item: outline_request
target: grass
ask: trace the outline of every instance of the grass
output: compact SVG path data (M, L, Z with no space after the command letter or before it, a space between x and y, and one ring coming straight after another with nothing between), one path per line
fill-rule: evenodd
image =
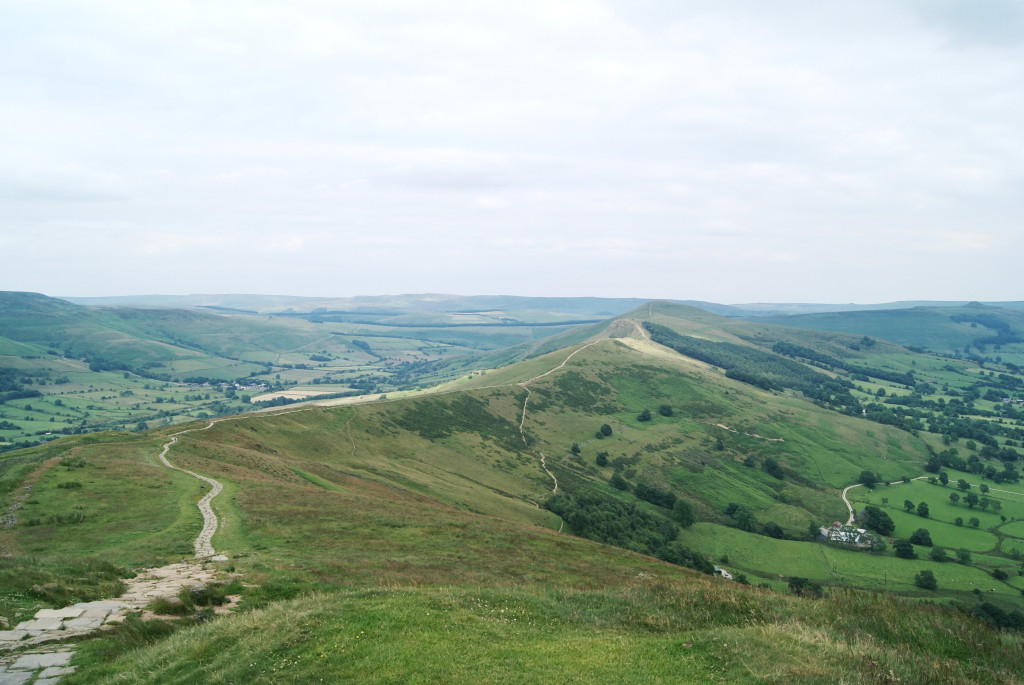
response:
M566 350L463 382L463 393L239 417L181 437L169 456L177 465L219 479L226 487L214 505L225 524L213 542L248 583L240 615L200 623L181 622L146 628L131 624L79 652L80 669L68 682L199 682L355 680L370 682L583 682L598 678L614 682L804 682L926 680L937 682L1012 682L1022 668L1018 642L927 601L977 603L972 588L1007 605L1020 601L1019 581L1000 585L980 568L848 551L814 543L777 540L718 525L725 503L740 502L794 534L845 515L836 489L869 468L888 478L919 474L927 452L923 442L903 431L817 408L790 394L760 392L683 358L641 354L615 341L603 341L576 355L568 367L532 382L524 443L518 429L525 392L517 383L537 377L566 358ZM33 488L16 514L18 524L0 532L4 548L45 561L91 553L129 565L158 565L188 555L200 520L194 504L204 489L195 479L160 467L154 459L170 428L113 442L78 442L37 449L38 461L16 463L10 479L29 477ZM829 584L828 598L814 602L704 576L638 554L555 533L560 520L539 506L551 492L552 480L538 467L541 450L564 490L591 488L664 517L664 512L606 484L616 471L632 485L657 485L693 502L702 521L681 534L680 541L777 589L795 574ZM954 529L940 503L933 503L932 537L971 535L975 551L990 550L1000 538L991 532ZM922 500L941 489L915 482L886 489ZM938 593L914 587L914 574L927 568L940 579ZM1011 564L1002 557L978 553L975 562L985 568ZM81 513L79 523L49 524L45 515ZM784 478L775 478L759 468L768 457L780 462ZM694 321L694 333L714 333L711 318ZM924 520L902 514L899 531ZM595 465L597 451L609 452L609 467ZM594 432L607 421L613 434L598 440ZM656 413L660 403L675 407L672 417ZM636 418L643 407L655 413L648 423Z
M315 682L324 677L334 682L401 683L582 683L598 681L621 683L732 682L834 682L838 673L849 683L875 683L882 678L936 682L1013 682L1023 663L1016 641L987 630L971 619L916 607L891 599L877 599L845 593L815 602L708 580L674 583L637 579L622 587L591 591L556 588L452 587L371 589L322 594L279 603L251 613L180 630L164 640L108 662L88 645L80 650L79 669L67 683L142 682ZM909 611L919 620L912 624L901 619Z
M66 558L0 558L0 615L6 619L9 625L14 625L32 615L38 608L57 608L74 603L119 596L124 590L122 579L133 574L106 561L93 558L70 559Z
M154 455L160 442L151 438L135 442L72 446L65 457L52 457L40 462L31 476L32 490L16 513L17 526L0 531L0 543L21 555L83 557L95 554L104 555L115 549L118 563L133 566L160 565L168 560L191 555L190 534L201 525L201 519L194 503L200 496L201 487L195 479L157 464ZM81 522L60 524L54 516L67 517L79 514ZM81 483L81 488L60 487L70 482ZM133 502L131 507L122 506L125 501Z
M895 537L907 537L917 528L928 528L936 545L955 548L961 547L974 551L985 551L995 549L1000 539L988 530L995 530L1002 535L1012 534L1013 519L1024 519L1024 495L1019 495L1020 486L999 484L991 487L1013 492L989 492L986 496L1003 504L999 514L983 510L979 507L970 508L962 502L964 493L952 485L960 476L977 485L978 476L950 471L951 484L945 487L921 481L881 486L872 491L862 487L851 490L850 500L884 506L896 525ZM917 503L924 501L929 505L929 518L925 519L914 514L905 513L902 506L905 499ZM953 491L962 497L956 506L948 498ZM968 525L970 518L977 518L980 523L977 529ZM953 525L957 517L965 523L961 526ZM1003 526L1002 515L1011 522ZM978 487L971 490L979 495ZM887 499L889 504L883 505L883 499Z
M995 594L1003 601L1019 603L1018 594L990 578L986 572L977 568L949 562L939 563L926 560L927 548L916 547L920 559L914 560L897 559L890 555L878 555L857 551L851 551L816 543L778 540L712 524L699 523L680 536L684 543L705 552L715 559L727 557L729 562L721 564L731 570L739 570L766 579L802 576L829 585L882 590L921 597L960 597L976 588L996 590ZM931 570L939 580L940 594L919 591L914 584L914 578L921 570Z

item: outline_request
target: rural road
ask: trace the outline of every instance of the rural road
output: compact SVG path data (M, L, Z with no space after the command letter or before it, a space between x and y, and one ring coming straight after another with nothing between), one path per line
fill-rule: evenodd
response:
M860 482L846 487L842 492L842 498L844 503L848 509L849 515L846 525L850 526L854 524L855 517L854 514L854 509L847 496L849 491L854 488L862 485ZM912 481L925 479L929 476L920 476L912 479ZM894 484L900 484L898 482Z
M216 480L173 465L166 457L170 449L177 441L179 435L192 432L211 428L217 421L212 421L202 429L191 429L172 434L169 441L163 445L159 458L164 465L171 469L180 471L196 478L210 485L211 489L199 501L197 505L203 518L203 527L194 542L195 558L205 558L214 557L216 553L212 545L212 538L218 528L218 519L211 506L211 502L223 489L222 484Z

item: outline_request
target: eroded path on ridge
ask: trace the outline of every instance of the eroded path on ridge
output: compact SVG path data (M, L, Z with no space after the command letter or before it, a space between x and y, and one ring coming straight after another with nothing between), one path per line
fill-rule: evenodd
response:
M185 430L172 434L169 441L165 443L159 457L160 461L167 467L190 475L210 485L211 489L198 501L197 506L203 518L203 525L201 531L194 541L195 559L212 558L216 560L218 556L212 545L212 539L218 528L219 521L211 505L212 500L222 491L223 485L217 480L174 465L167 459L167 455L171 448L178 441L178 436L197 431L206 430L213 427L218 421L214 420L204 427Z
M545 372L516 384L526 390L526 396L523 403L519 428L519 432L524 443L528 448L529 444L525 430L528 404L532 393L528 385L565 367L572 357L593 345L597 344L601 340L595 340L580 347L569 354L561 363ZM545 454L539 448L537 452L542 469L551 478L553 485L551 493L556 495L558 491L558 479L547 467ZM563 530L564 523L560 520L559 532Z

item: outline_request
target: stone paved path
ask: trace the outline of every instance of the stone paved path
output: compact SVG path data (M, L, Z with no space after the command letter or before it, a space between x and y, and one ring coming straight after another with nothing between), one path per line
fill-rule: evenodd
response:
M39 609L31 619L22 621L9 630L0 630L0 685L42 685L58 682L61 676L73 672L74 668L68 665L74 651L73 647L56 645L73 637L82 636L124 620L129 613L142 611L153 599L174 597L183 587L209 583L215 579L217 572L200 561L183 562L145 571L127 582L125 593L115 599L80 603L58 609ZM216 480L173 465L165 457L180 435L197 430L208 430L218 421L211 421L206 427L174 433L163 447L158 459L169 468L184 472L210 485L211 489L197 504L204 521L202 529L194 542L196 560L222 561L228 558L223 555L217 555L212 545L212 538L218 527L218 521L210 502L222 491L223 485ZM13 517L13 507L8 516Z
M74 670L67 665L74 651L72 646L56 644L71 638L86 635L102 628L123 621L129 613L141 611L154 599L161 597L172 597L185 587L209 583L217 579L217 570L197 561L187 561L145 571L126 582L126 591L116 599L79 603L58 609L39 609L32 618L21 622L9 630L0 630L0 685L19 685L32 682L36 685L54 683L62 676Z
M195 555L196 559L205 558L212 558L216 560L226 560L225 556L217 555L212 545L212 538L218 527L218 519L211 506L211 502L223 489L222 484L216 480L173 465L166 457L170 449L177 441L179 435L200 430L207 430L219 421L212 421L202 429L191 429L172 434L169 441L163 445L159 458L162 463L169 468L183 472L196 478L210 485L211 489L197 504L204 521L202 529L194 542Z

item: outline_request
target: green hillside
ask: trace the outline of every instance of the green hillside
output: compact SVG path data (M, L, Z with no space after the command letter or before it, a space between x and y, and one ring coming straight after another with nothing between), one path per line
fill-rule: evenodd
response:
M129 626L82 648L73 682L301 682L359 680L374 682L693 682L1019 682L1021 634L1006 630L1023 620L1020 571L1024 493L1015 470L1021 418L1012 405L983 396L1020 378L1013 370L916 353L866 336L805 331L728 319L673 303L651 303L602 324L578 329L527 353L528 359L438 388L433 394L335 407L309 406L230 418L180 438L171 455L180 466L216 478L226 486L214 504L224 523L213 542L248 585L241 613L203 623L188 621L161 632ZM156 566L187 555L200 518L192 504L203 490L194 479L161 467L155 457L171 428L143 433L77 436L7 455L0 473L0 491L19 498L13 525L0 530L0 546L17 562L77 570L90 557L132 567ZM849 498L889 514L894 528L878 540L910 537L919 526L930 530L933 545L912 545L913 559L896 557L891 543L868 549L817 540L817 530L849 515L839 490L860 481ZM39 600L27 593L0 596L5 617ZM970 551L970 559L942 561L930 558L935 547ZM989 503L951 502L949 493L983 493ZM920 588L915 580L923 570L934 574L938 589ZM713 563L732 573L735 582L710 575Z
M420 325L411 324L412 313L404 313L405 323L365 321L326 321L318 317L256 315L226 308L200 309L141 308L136 306L83 306L33 293L0 292L0 450L24 447L59 435L111 429L131 430L244 411L261 406L286 404L308 397L340 397L428 386L481 368L509 363L532 352L531 342L574 327L575 323L558 322L558 312L535 312L534 320L497 323L499 318L460 315L474 319L454 325L425 311Z
M1024 311L1019 308L997 307L973 303L965 306L949 307L932 307L924 306L898 310L881 310L804 314L777 317L764 317L757 320L798 328L841 332L870 336L909 346L946 354L1024 364Z

